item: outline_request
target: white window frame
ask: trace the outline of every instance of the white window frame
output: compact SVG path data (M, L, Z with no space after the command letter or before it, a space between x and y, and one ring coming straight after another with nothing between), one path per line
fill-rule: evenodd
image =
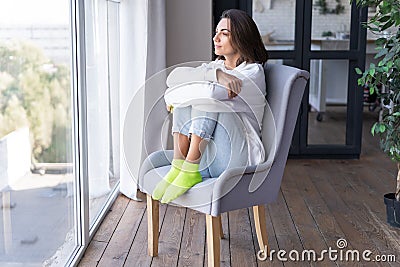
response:
M119 180L111 191L107 200L94 222L90 226L89 215L88 151L87 107L86 67L85 34L85 0L70 0L71 35L72 59L72 69L71 73L72 79L73 132L74 156L75 193L74 206L74 216L76 236L76 245L69 258L66 263L66 266L76 266L79 262L94 235L119 193ZM121 3L117 0L103 0L110 2ZM119 57L119 49L115 53ZM120 18L115 18L118 22ZM119 48L119 41L117 47Z

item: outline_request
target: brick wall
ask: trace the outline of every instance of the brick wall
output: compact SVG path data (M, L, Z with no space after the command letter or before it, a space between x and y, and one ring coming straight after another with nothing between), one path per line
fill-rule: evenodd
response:
M294 40L295 10L295 0L253 0L253 17L257 24L262 35L273 32L272 37L276 40ZM341 0L341 4L345 7L344 13L339 15L333 14L320 15L319 7L314 5L312 13L312 38L321 38L324 31L339 32L348 32L350 29L350 12L351 6L347 0ZM335 8L336 4L336 0L327 0L328 8Z

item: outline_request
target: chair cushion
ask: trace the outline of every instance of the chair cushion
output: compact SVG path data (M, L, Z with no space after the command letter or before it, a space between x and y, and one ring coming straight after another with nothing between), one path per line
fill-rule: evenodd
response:
M211 204L214 184L217 178L203 178L203 182L196 184L193 188L189 189L186 193L176 199L172 202L170 204L187 207L201 212L209 214L211 210ZM150 195L154 189L156 185L166 174L170 170L170 165L152 169L145 174L140 182L140 186L142 191Z

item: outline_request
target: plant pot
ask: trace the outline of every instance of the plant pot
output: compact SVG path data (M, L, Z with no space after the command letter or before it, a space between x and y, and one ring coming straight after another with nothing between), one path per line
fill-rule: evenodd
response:
M393 193L389 193L384 195L384 202L386 206L387 219L387 223L392 226L400 228L400 201L395 200L395 194Z

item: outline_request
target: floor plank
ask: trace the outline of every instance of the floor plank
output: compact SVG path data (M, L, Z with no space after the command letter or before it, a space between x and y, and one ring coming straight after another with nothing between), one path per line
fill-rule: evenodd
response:
M315 254L308 256L315 262L319 256L320 252L328 248L326 241L319 228L318 225L308 207L296 183L297 175L297 170L288 166L285 172L285 183L282 184L282 188L283 196L298 232L302 243L305 249L315 251ZM326 258L320 263L326 266L336 266L335 263ZM308 194L317 194L317 191L312 191Z
M331 169L330 165L326 165L326 171L332 175L326 175L326 172L322 177L318 170L315 171L315 175L312 175L311 179L318 189L322 199L326 204L333 215L339 224L345 235L341 237L341 238L346 240L348 245L345 250L351 249L360 251L371 250L375 256L381 252L375 247L371 246L371 241L366 232L364 231L366 224L362 222L362 218L349 207L341 197L343 194L342 190L349 190L348 185L344 185L339 189L335 190L334 186L332 186L331 181L341 174ZM377 264L370 262L367 266L377 266ZM336 249L336 245L331 246Z
M176 266L178 262L178 257L179 255L184 223L187 209L169 205L162 225L160 234L159 239L159 253L158 257L154 257L151 266Z
M229 224L230 240L231 262L232 267L239 266L257 266L257 262L256 258L251 226L250 223L248 209L242 209L229 212Z
M103 267L107 267L111 266L115 267L123 265L128 254L129 253L130 245L134 239L145 212L146 202L140 202L130 201L127 208L122 217L116 228L114 233L98 265L98 266Z
M334 248L337 240L345 235L342 230L340 226L324 201L323 202L319 193L318 189L312 182L307 175L301 175L301 179L299 179L299 175L293 175L293 176L286 176L285 179L289 179L292 177L295 179L295 184L299 190L299 192L304 200L311 215L323 237L325 242L328 247ZM289 162L289 170L293 169L298 173L305 174L309 173L315 166L313 164L307 163L291 165Z
M90 267L97 266L108 244L107 242L103 242L94 240L92 240L89 245L85 252L85 253L79 264L79 266L84 267Z
M178 262L178 266L203 266L204 262L205 244L205 215L199 212L192 210L188 209L187 211L183 234L182 239L181 247Z
M147 214L144 214L143 218L141 222L136 235L130 247L129 252L125 261L124 266L128 267L131 266L150 266L153 259L148 253L147 238L148 237L147 232L148 228L147 223ZM167 205L159 205L159 229L160 231L167 209Z
M122 194L121 196L117 198L115 202L113 204L104 221L100 226L93 238L93 240L98 241L105 242L109 242L113 233L115 229L115 225L117 225L125 211L128 205L130 199L126 197Z
M297 231L296 227L293 223L292 217L283 196L282 192L280 190L277 201L278 202L268 205L275 231L275 235L277 239L279 250L283 250L287 253L293 250L302 251L304 248ZM305 262L296 262L288 261L283 264L286 266L309 266L309 264ZM288 258L287 254L282 257L284 258ZM275 253L275 258L277 256Z
M400 244L399 246L400 239L395 238L391 235L387 236L385 232L387 228L385 221L385 209L381 203L379 203L374 199L368 197L364 198L359 198L358 196L363 195L364 191L362 186L357 186L355 177L348 178L343 171L338 174L335 179L330 181L331 184L343 200L349 207L354 214L359 218L363 229L371 241L370 246L375 247L380 254L387 254L393 251L400 251ZM400 259L398 259L398 263L400 263Z

